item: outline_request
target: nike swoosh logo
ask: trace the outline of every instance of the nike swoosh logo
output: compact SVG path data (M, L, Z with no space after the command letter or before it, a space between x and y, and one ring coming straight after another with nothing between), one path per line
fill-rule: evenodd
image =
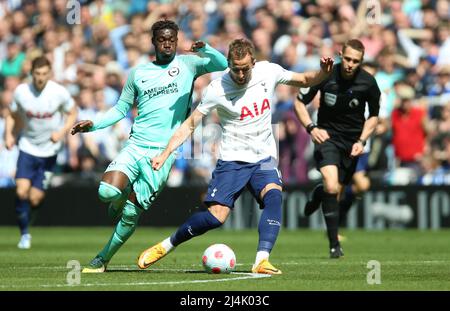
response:
M141 80L142 83L144 83L148 81L149 80Z
M230 97L230 101L232 101L238 97L236 96L234 97Z

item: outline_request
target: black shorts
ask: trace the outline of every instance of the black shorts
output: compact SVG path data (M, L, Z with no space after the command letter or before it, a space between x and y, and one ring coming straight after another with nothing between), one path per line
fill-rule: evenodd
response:
M321 144L315 144L314 153L314 158L316 163L316 167L320 172L320 168L329 165L336 165L338 168L338 177L340 183L346 185L350 183L356 168L358 157L354 158L350 157L350 150L345 150L339 147L331 141L328 140Z

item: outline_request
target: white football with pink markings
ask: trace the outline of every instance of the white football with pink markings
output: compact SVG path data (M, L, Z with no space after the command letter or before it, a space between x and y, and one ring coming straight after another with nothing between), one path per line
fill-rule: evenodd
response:
M236 263L236 258L234 253L231 248L224 244L213 244L206 249L203 254L202 258L202 262L205 269L207 273L214 274L226 274L231 272L235 269Z

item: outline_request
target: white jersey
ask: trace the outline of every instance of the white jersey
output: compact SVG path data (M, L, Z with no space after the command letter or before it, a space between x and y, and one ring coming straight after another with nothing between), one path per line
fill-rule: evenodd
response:
M63 125L63 112L69 112L74 105L74 101L67 90L62 86L52 81L48 81L43 90L39 92L35 89L32 83L29 84L25 83L19 85L14 92L13 102L11 108L12 112L17 112L23 121L24 127L19 143L19 150L38 157L48 157L56 155L62 146L62 142L52 143L51 136L53 132L60 130Z
M241 161L251 163L255 163L267 157L277 158L277 149L272 130L271 121L274 94L276 86L280 83L284 84L292 79L293 72L284 69L276 64L263 61L256 63L252 71L252 77L246 86L239 86L230 78L229 71L219 78L211 82L205 90L201 102L197 108L202 114L208 114L212 109L216 108L220 119L220 123L223 130L221 140L219 152L219 159L226 161Z

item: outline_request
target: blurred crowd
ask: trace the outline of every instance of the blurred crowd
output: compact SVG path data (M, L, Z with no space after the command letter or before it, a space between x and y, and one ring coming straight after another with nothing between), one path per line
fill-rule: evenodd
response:
M235 38L246 37L254 41L258 60L274 61L287 69L299 72L319 69L320 56L331 56L338 60L343 41L357 37L366 45L365 60L376 68L375 77L383 94L384 114L373 138L368 170L372 177L395 184L450 184L450 8L448 0L376 0L362 1L340 0L293 1L289 0L194 0L188 1L152 0L0 0L0 98L2 111L11 104L13 91L19 83L29 80L30 63L35 56L45 55L52 61L54 80L64 85L76 101L79 111L78 119L93 119L116 103L131 67L154 60L150 28L155 21L165 18L175 20L180 26L178 53L185 53L193 41L202 39L226 55L228 43ZM128 116L114 126L92 133L67 137L65 147L58 156L58 176L53 183L95 181L127 141L136 111L132 110ZM312 142L292 111L298 89L280 84L273 112L273 129L278 140L280 169L286 184L305 183L318 177L312 158ZM190 141L184 144L169 179L169 186L207 183L215 166L220 129L217 116L212 114ZM2 140L0 147L0 187L13 186L18 150L6 150ZM218 73L197 78L193 95L194 108L198 103L203 89ZM317 97L308 107L313 114L319 105ZM0 119L0 133L3 138L4 122L3 113Z

